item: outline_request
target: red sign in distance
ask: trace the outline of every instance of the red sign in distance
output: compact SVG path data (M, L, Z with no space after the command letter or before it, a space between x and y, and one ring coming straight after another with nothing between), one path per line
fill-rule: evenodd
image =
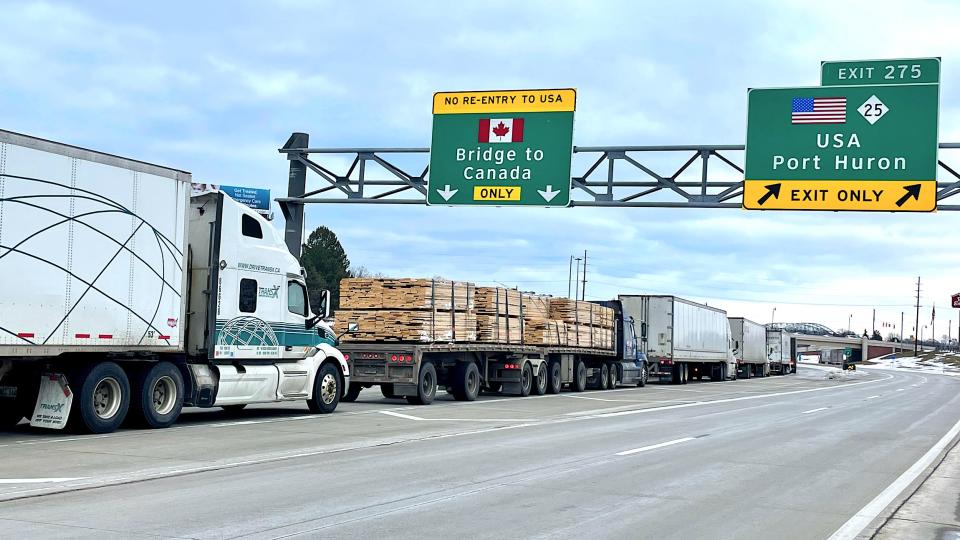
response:
M952 307L956 308L960 308L960 293L959 293L952 295L951 300L952 298Z

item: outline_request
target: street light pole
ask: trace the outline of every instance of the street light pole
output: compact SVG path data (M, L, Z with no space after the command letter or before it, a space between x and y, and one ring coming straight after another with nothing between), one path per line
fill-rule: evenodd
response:
M852 314L850 314L848 318L848 332L852 331L852 322L851 324L852 318Z
M576 262L576 271L574 283L574 294L573 299L576 300L579 294L579 286L580 266L580 262L582 259L578 257L574 258Z
M774 323L775 321L776 306L775 305L772 309L771 323Z

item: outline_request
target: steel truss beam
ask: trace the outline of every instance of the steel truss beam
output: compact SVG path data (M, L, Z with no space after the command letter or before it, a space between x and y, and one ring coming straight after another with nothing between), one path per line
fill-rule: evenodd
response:
M572 187L571 206L593 207L726 208L742 208L743 170L741 164L745 145L668 145L664 146L575 146L573 170ZM425 204L428 185L429 148L310 148L308 134L294 133L280 151L290 162L290 183L287 197L277 199L288 222L295 221L287 229L288 245L300 243L299 234L292 230L302 226L303 205L308 203ZM960 211L960 143L939 143L940 152L937 209L941 211ZM311 171L323 181L321 187L308 191L301 180L306 171ZM957 165L947 165L945 158Z

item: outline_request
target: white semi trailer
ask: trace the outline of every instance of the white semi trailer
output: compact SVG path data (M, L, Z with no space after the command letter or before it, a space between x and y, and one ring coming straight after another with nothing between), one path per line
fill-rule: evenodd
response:
M738 377L749 378L756 376L765 377L770 374L770 365L766 350L766 330L763 325L741 317L730 317L729 322L732 335L732 350L736 360Z
M673 296L659 295L620 295L619 299L622 305L624 318L633 318L635 327L640 327L640 351L646 354L650 377L657 377L662 381L669 381L675 384L686 384L688 380L706 377L718 381L735 378L736 374L735 365L730 348L730 328L725 311Z
M16 425L26 417L36 427L62 428L69 424L83 431L110 432L128 418L145 427L165 427L175 422L183 406L241 408L248 404L304 399L313 412L332 413L349 383L349 371L330 327L311 311L303 269L286 248L283 238L262 216L216 191L192 197L190 173L0 130L0 428Z
M771 372L774 373L784 375L796 372L795 347L795 342L790 334L780 329L766 329L767 353Z

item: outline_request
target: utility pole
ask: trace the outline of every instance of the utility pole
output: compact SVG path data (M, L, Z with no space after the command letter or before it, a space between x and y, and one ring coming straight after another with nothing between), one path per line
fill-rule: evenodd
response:
M568 294L567 298L571 298L571 292L573 272L573 255L570 255L568 275Z
M872 332L875 333L876 331L876 310L874 307L872 317Z
M917 337L920 330L919 325L920 292L920 284L921 286L920 276L918 276L917 285L916 302L915 306L916 310L914 344L914 356L917 357L918 355L918 342Z
M576 271L574 283L574 294L573 299L576 300L578 296L579 290L580 262L582 259L577 257L573 259L576 261Z
M902 310L901 315L901 325L900 330L901 328L900 337L900 345L901 353L903 352L903 348L904 326L904 313Z
M581 294L582 298L581 299L585 301L585 291L587 280L587 250L585 250L583 260L583 279L582 283Z
M774 323L775 321L776 306L775 305L772 309L771 323Z
M934 342L934 350L937 350L937 337L935 331L935 301L932 308L931 319L931 327L932 331L931 332L932 338Z

